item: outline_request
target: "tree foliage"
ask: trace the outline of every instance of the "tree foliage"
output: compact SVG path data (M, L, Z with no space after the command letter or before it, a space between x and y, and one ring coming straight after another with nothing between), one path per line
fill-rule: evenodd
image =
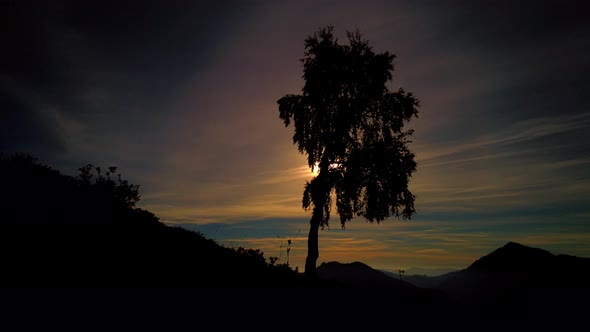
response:
M410 218L415 213L414 204L415 197L407 186L412 174L417 168L413 153L408 146L413 130L404 128L409 121L418 114L419 100L402 88L391 92L386 85L393 77L395 55L388 52L376 53L359 31L347 32L348 44L341 44L334 35L332 26L327 26L305 39L305 52L302 60L304 84L301 94L288 94L278 100L280 116L287 128L292 124L294 128L293 143L297 145L299 152L306 155L309 168L319 167L319 174L305 185L302 202L303 207L307 210L311 209L322 227L328 224L333 196L342 226L356 216L361 216L372 222L379 222L391 216Z

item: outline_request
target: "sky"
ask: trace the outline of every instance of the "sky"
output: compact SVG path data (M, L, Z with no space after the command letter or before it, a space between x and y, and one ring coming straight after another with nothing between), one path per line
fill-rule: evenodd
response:
M429 274L467 267L478 258L512 241L562 254L590 257L590 40L589 4L583 1L103 1L32 1L0 0L0 152L28 153L66 174L76 175L78 168L89 163L99 166L117 166L125 179L140 186L140 207L155 213L164 223L198 231L226 246L258 248L295 268L303 269L310 215L300 207L304 184L314 176L292 142L293 127L285 128L279 117L277 100L286 94L302 92L303 40L323 26L332 25L343 43L346 31L358 28L377 52L389 51L397 55L391 90L402 87L420 99L419 118L411 120L415 132L410 146L419 166L408 187L416 196L416 213L410 221L390 219L375 225L360 219L349 222L343 230L335 213L329 227L319 232L319 261L363 262L375 268Z

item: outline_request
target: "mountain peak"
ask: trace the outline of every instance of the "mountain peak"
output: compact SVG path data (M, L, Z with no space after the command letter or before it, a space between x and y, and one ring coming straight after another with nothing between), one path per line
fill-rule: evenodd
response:
M530 247L519 243L510 241L503 246L499 248L487 255L482 257L469 266L468 270L495 272L535 271L540 271L548 268L548 265L552 264L555 257L551 252L542 249Z
M526 248L531 248L517 242L509 241L509 242L505 244L502 248L507 248L513 250L526 250Z
M325 268L345 268L366 269L372 269L371 267L364 263L357 261L349 263L343 263L336 261L331 261L329 262L323 262L319 265Z

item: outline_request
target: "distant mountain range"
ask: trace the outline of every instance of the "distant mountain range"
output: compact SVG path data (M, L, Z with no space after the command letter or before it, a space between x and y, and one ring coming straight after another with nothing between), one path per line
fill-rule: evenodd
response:
M454 268L435 268L413 267L407 267L402 273L402 279L406 275L419 275L436 276L451 272L456 271L460 269ZM382 271L391 276L394 276L399 279L400 275L397 270L379 269Z
M436 276L414 275L404 275L400 281L399 275L388 271L375 270L362 263L341 264L336 262L324 263L318 268L321 278L352 283L366 283L382 285L409 293L415 287L413 291L428 289L441 291L467 307L474 308L474 312L501 308L507 313L517 313L525 310L540 313L562 311L575 312L581 310L590 309L588 302L590 298L590 259L567 255L556 255L543 249L530 247L514 242L510 242L480 258L464 269Z
M318 276L324 280L330 280L352 284L360 285L364 285L368 287L383 287L397 289L412 289L416 287L414 284L401 280L392 278L382 271L374 269L364 263L358 262L349 263L329 262L323 262L318 268Z
M374 269L361 262L344 263L336 262L323 262L317 269L319 279L331 285L335 285L346 298L355 298L357 302L374 303L379 305L371 310L379 309L384 312L404 312L417 310L424 313L436 314L439 319L450 320L454 314L462 309L461 304L440 290L418 287L411 283L396 278L392 278L382 271ZM348 301L343 299L342 303Z
M524 301L538 305L551 301L569 301L582 294L588 295L588 291L590 276L590 259L566 255L555 255L543 249L530 247L514 242L510 242L477 260L465 269L433 277L414 275L404 276L404 280L419 287L439 289L459 300L470 305L494 305L500 302L515 305Z

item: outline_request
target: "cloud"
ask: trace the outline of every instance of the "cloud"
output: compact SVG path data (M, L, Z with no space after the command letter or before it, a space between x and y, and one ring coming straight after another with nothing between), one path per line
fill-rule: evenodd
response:
M515 145L544 138L550 136L572 132L590 127L590 113L581 113L569 115L527 119L508 126L491 135L487 134L474 138L466 143L462 141L439 143L427 145L415 146L415 150L423 152L419 153L417 159L421 167L427 167L438 166L445 163L461 162L485 159L495 157L494 155L474 156L469 158L463 159L457 157L469 152L473 152L477 153L483 149L496 146ZM522 151L497 154L501 156L511 156ZM453 157L453 160L449 160L439 161L447 157ZM557 141L553 144L559 144L562 142Z
M261 179L261 184L274 184L287 182L294 181L294 180L301 184L301 179L311 180L313 178L314 174L308 166L301 166L297 167L291 168L285 170L271 171L258 174Z
M415 253L420 254L446 254L448 250L440 249L433 248L430 248L426 249L416 250Z
M65 142L67 137L66 132L77 124L66 122L56 108L36 93L30 90L27 86L4 75L0 75L0 106L2 113L0 120L0 150L6 152L31 153L40 158L46 158L52 155L65 152L67 148Z

